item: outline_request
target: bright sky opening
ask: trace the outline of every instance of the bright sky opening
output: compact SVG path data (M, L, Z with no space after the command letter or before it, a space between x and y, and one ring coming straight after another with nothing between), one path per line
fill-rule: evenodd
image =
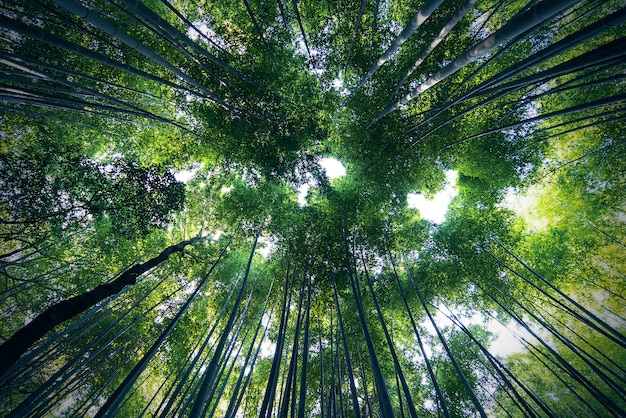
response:
M512 321L505 326L493 318L488 319L480 313L475 312L469 317L463 314L463 311L453 307L451 312L446 308L441 307L434 314L435 321L440 329L451 327L458 330L458 326L447 316L451 313L466 327L473 324L486 326L489 331L495 334L496 338L490 345L488 349L494 355L505 357L517 353L525 351L525 347L518 337L519 336L532 343L536 342L536 339L526 330L517 325ZM419 324L431 335L435 335L435 330L428 319L423 319ZM432 348L426 344L425 349L429 357L433 356Z
M185 183L187 183L196 173L198 169L194 168L190 170L182 170L175 173L174 174L175 179L180 182Z
M346 170L342 163L338 160L334 158L323 158L319 160L319 165L323 168L326 174L331 180L340 177L344 176L346 174ZM311 186L311 183L305 183L298 188L298 202L301 207L306 205L306 197Z
M456 187L456 181L459 174L453 170L448 170L446 173L446 183L443 190L435 194L434 198L430 200L426 199L425 196L418 193L410 193L407 197L408 207L418 209L422 218L430 221L436 224L444 223L448 206L453 198L459 193Z
M514 189L510 187L500 205L513 211L518 215L522 217L530 228L535 231L544 231L548 226L549 220L540 214L539 199L541 196L542 190L533 187L520 194Z
M332 179L344 176L346 174L346 170L342 163L338 160L334 158L320 158L320 164L325 171L327 176L332 180Z
M298 203L301 208L307 204L306 197L310 188L310 186L307 182L298 188Z
M277 249L276 242L273 238L269 237L262 237L264 236L258 238L258 244L256 251L262 255L265 259L269 258L271 254Z

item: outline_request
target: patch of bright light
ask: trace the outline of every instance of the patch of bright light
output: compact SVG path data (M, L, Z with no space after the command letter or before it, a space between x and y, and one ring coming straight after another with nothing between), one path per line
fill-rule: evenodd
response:
M274 354L276 349L276 344L271 341L267 339L264 339L261 345L261 349L259 354L261 358L268 358L273 357Z
M338 92L341 96L345 96L349 95L350 91L346 88L345 89L343 80L339 77L338 77L334 79L333 78L331 85L334 90Z
M320 160L320 164L325 171L327 176L331 179L337 178L346 175L346 170L342 163L338 160L334 158L323 158Z
M522 337L530 342L536 342L536 339L526 330L512 322L505 326L493 319L492 319L487 322L487 326L490 332L494 333L497 337L491 344L488 351L492 354L504 357L516 353L525 351L524 345L516 335Z
M193 169L189 170L182 170L175 173L174 174L175 179L180 182L185 183L187 183L194 176L197 171L197 167Z
M319 164L325 172L327 176L330 180L346 175L346 169L341 162L334 158L322 158L318 160ZM307 202L306 198L309 192L311 187L316 187L315 181L310 173L305 173L305 178L307 182L299 186L297 190L297 196L299 207L307 206Z
M458 329L458 327L448 316L452 314L466 327L473 325L482 325L487 327L487 330L494 334L496 338L488 347L489 352L494 355L505 357L512 354L525 351L524 345L519 338L522 337L532 343L537 341L530 333L513 322L504 325L492 318L487 319L481 312L474 312L469 316L459 309L452 307L450 312L447 308L444 308L445 313L439 310L435 312L434 318L438 328L442 329L448 327ZM419 323L431 335L435 335L435 331L429 320L425 319ZM425 346L428 357L432 356L432 348Z
M276 248L276 242L270 237L259 237L258 242L257 251L266 259L273 253Z
M307 203L306 198L307 197L310 186L307 182L298 188L298 203L300 207L306 206Z
M210 37L215 35L214 31L208 27L207 22L197 21L193 23L194 27L189 27L187 31L187 36L191 39L195 41L200 37L199 30L203 36Z
M422 218L437 224L444 222L448 206L453 198L459 193L455 185L458 175L457 171L449 170L446 173L446 185L443 190L437 193L432 200L425 199L425 196L418 193L410 193L407 198L408 207L418 209Z
M549 220L540 214L538 201L540 197L541 191L536 188L531 188L523 194L520 194L512 188L509 189L501 203L501 206L511 210L524 219L528 226L535 231L542 231L546 229L549 223Z

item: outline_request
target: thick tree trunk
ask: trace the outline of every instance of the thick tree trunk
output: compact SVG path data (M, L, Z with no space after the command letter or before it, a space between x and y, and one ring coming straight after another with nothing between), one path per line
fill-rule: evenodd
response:
M550 19L558 13L574 4L579 0L544 0L533 7L519 13L493 34L473 47L466 51L449 64L439 70L397 102L387 108L372 120L368 127L372 125L388 114L404 105L422 93L467 65L481 57L521 33L533 28L537 28L544 22Z
M412 18L399 35L394 40L384 53L383 53L362 78L358 84L351 93L351 95L361 88L383 64L393 56L408 39L436 9L444 0L428 0Z
M96 415L96 417L113 416L116 412L121 402L139 376L145 369L148 363L154 356L165 340L173 330L181 319L204 286L211 274L222 258L233 239L234 235L221 252L218 257L204 276L198 285L196 289L190 296L174 318L170 322L163 332L129 374L122 383L109 398Z
M399 91L401 87L413 73L424 61L437 46L442 42L465 15L475 4L478 0L467 0L462 4L460 5L443 28L441 30L429 45L397 84L389 100L390 102Z
M37 341L56 326L80 314L97 303L119 292L126 286L135 284L137 278L168 259L171 254L182 251L186 246L198 241L201 237L196 237L166 248L157 256L141 264L133 266L124 272L113 282L101 285L89 291L57 303L49 307L29 323L16 332L12 337L0 346L0 377Z

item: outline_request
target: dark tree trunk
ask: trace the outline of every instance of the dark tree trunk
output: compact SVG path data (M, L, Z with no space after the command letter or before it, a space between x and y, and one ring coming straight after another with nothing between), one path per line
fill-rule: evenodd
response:
M137 277L147 272L168 259L171 254L182 251L187 246L197 241L201 237L195 237L190 240L184 241L166 248L158 255L141 264L135 265L125 271L113 282L101 285L89 291L57 303L49 307L29 323L16 332L12 337L0 346L0 376L4 374L33 344L56 326L82 313L94 305L119 292L126 286L135 284Z
M291 284L289 283L290 265L290 257L288 252L287 257L286 276L285 280L280 324L277 339L276 346L267 386L259 413L259 418L265 418L270 416L277 386L284 345L285 340L289 309L289 305L291 302L291 290L293 286L293 278Z
M223 330L216 348L210 362L205 371L201 386L192 406L190 413L190 417L198 418L202 416L206 408L205 402L215 379L221 359L223 358L222 354L229 335L231 333L236 316L242 301L257 243L265 224L264 221L259 228L255 237L250 253L241 286L236 299L233 305L231 313Z
M191 305L199 293L203 288L211 274L222 258L226 251L232 241L233 237L229 241L198 285L196 289L181 308L177 314L170 322L166 328L144 356L135 366L119 387L115 391L107 400L96 416L113 416L116 412L120 404L141 373L145 370L149 361L153 358L165 340L173 330Z

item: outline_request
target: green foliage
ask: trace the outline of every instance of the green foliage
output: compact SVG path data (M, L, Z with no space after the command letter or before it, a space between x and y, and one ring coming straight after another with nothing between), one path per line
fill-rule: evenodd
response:
M86 226L90 220L102 224L104 229L121 236L146 235L153 227L166 228L171 212L181 209L184 201L184 185L176 181L171 172L155 167L145 169L135 163L116 158L106 165L81 156L76 149L59 149L57 144L44 138L36 144L4 154L1 161L3 192L1 199L3 212L7 213L3 223L29 226L35 229L73 229Z
M0 19L0 308L0 339L6 340L47 307L110 282L130 266L148 260L172 244L200 234L203 238L118 293L59 326L29 349L15 367L0 379L0 415L41 416L94 416L166 328L207 274L204 287L111 416L190 415L191 405L204 403L223 417L241 376L239 416L257 415L265 396L277 342L285 339L271 417L287 397L294 401L283 414L295 413L304 401L304 416L350 415L353 408L345 357L350 355L362 414L377 417L382 405L380 374L397 415L407 414L406 399L396 385L393 347L420 416L475 416L480 413L427 321L425 306L434 316L469 385L489 415L543 416L547 407L554 416L624 414L624 337L626 258L623 51L617 48L600 60L556 73L553 68L619 39L625 23L605 19L621 5L581 1L544 21L535 30L514 38L433 85L405 105L372 124L379 113L528 8L559 2L479 1L394 94L398 83L462 2L446 0L381 68L355 93L354 87L424 2L412 1L303 1L282 0L141 2L91 0L82 2L91 16L75 16L68 0L3 4ZM521 352L491 359L459 327L442 323L446 305L460 307L473 321L468 333L491 351L493 317L545 339L528 341ZM457 194L440 225L421 218L418 210L407 207L406 196L414 191L431 198L444 188L447 169L458 172ZM600 20L606 23L604 30L543 60L545 49ZM208 399L195 401L208 364L219 367ZM319 163L325 156L340 159L348 173L330 180ZM311 294L309 347L303 347L305 307L297 302L307 291ZM388 344L365 279L367 272L393 342ZM234 304L249 258L253 261L241 304ZM337 285L345 336L338 326L333 284ZM190 168L195 175L183 185L173 174ZM305 206L298 204L298 188L310 185ZM361 318L365 321L378 362L369 350ZM212 362L220 337L226 336L224 351ZM263 224L259 244L251 256L252 239ZM285 385L296 346L292 386ZM614 97L599 107L587 108L588 103ZM224 326L235 305L233 327ZM251 336L259 323L266 336ZM304 400L299 397L301 381L307 384ZM511 388L501 375L516 376ZM536 57L530 68L517 66Z

